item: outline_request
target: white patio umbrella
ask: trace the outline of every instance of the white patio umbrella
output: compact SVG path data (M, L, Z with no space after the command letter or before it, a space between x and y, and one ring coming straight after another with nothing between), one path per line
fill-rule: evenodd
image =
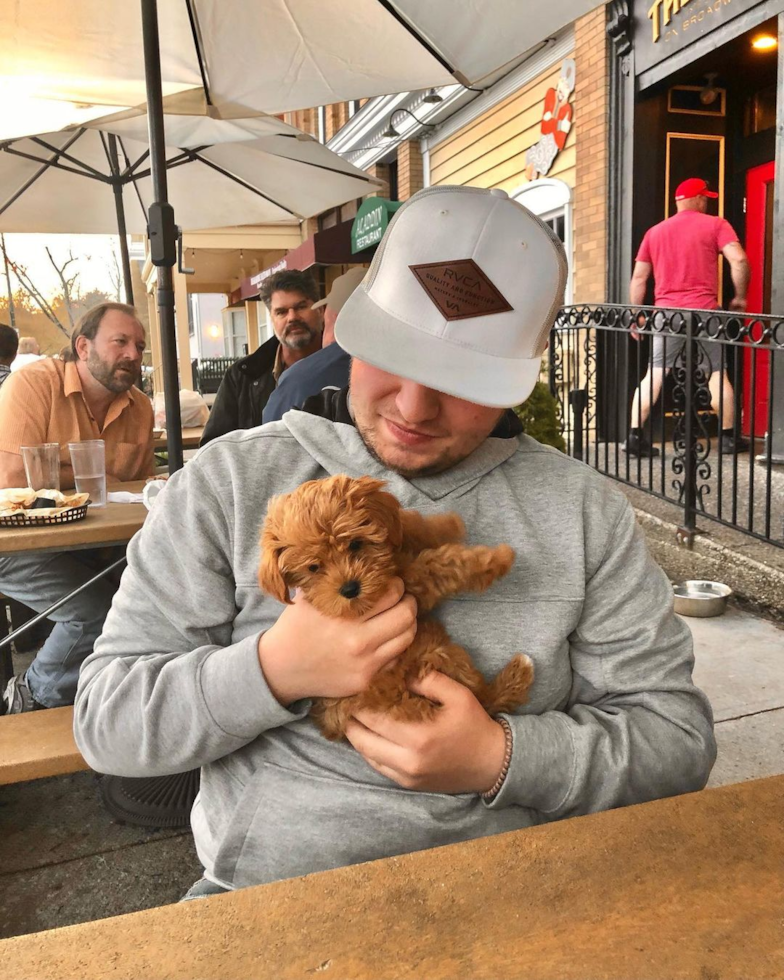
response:
M167 0L159 5L161 86L163 97L195 90L206 92L210 104L220 110L228 104L273 113L459 82L486 86L497 73L508 71L542 41L598 5L597 0L389 0ZM0 0L0 139L74 126L112 111L140 105L146 101L140 4L123 0Z
M166 116L169 198L176 210L177 222L184 230L299 220L369 193L379 183L312 138L273 117L228 121L193 118ZM153 200L145 117L95 129L83 128L0 144L0 232L117 233L113 188L117 184L125 188L127 233L146 233L147 209ZM109 132L117 136L118 168L113 173Z
M180 228L186 231L235 225L264 224L302 219L369 193L380 184L309 136L272 116L234 117L228 109L221 119L213 109L211 116L166 115L166 135L172 146L166 149L169 195ZM0 143L0 231L37 233L119 233L126 274L126 291L131 302L126 233L147 233L148 209L154 198L150 169L146 114L115 118L81 128Z

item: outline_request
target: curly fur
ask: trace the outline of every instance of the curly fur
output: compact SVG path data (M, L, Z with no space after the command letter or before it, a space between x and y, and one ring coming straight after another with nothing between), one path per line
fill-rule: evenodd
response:
M417 720L431 718L438 707L407 689L407 679L439 670L469 688L490 714L513 710L525 702L533 679L533 667L528 657L517 654L489 684L475 667L466 651L452 641L439 621L420 618L445 597L464 591L482 592L511 569L515 554L509 546L469 546L463 543L465 529L460 516L450 513L429 517L402 508L395 497L382 489L385 482L368 477L354 479L342 475L306 482L291 493L271 499L262 532L259 580L262 589L282 602L291 603L290 589L299 589L308 601L324 615L353 619L362 617L379 602L395 575L403 579L407 591L417 599L420 619L415 640L389 669L378 673L367 690L351 697L315 699L312 713L325 737L335 740L343 737L347 721L360 709L385 711L400 719Z

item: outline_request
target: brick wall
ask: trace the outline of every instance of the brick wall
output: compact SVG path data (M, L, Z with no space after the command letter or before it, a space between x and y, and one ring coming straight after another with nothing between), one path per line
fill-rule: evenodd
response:
M574 255L574 302L604 302L606 289L607 245L607 137L609 102L609 86L605 7L601 7L575 22L576 87L573 99L576 134L576 180L573 215Z
M398 199L404 201L423 188L424 184L424 171L422 157L418 141L404 141L398 147L397 155L398 167Z

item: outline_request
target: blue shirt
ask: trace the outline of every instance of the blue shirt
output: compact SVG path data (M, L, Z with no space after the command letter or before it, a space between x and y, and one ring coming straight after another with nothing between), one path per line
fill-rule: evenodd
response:
M328 387L342 389L348 384L351 357L334 341L326 347L296 362L284 371L276 388L268 399L261 418L263 423L279 420L289 409L300 406L309 397Z
M0 388L3 384L11 374L11 370L10 366L0 364Z

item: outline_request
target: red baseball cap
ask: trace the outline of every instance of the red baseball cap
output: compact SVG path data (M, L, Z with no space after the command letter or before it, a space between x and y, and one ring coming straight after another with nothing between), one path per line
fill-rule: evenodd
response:
M675 199L676 201L699 196L715 199L720 196L717 192L709 190L706 182L700 178L688 178L679 184L675 192Z

